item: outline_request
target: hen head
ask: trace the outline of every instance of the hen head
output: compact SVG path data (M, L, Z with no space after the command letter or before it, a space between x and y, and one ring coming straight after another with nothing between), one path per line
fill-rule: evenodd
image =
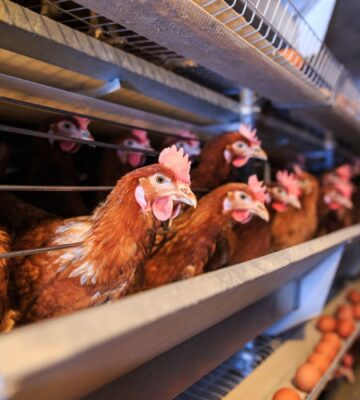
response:
M73 117L58 117L53 119L49 121L48 126L47 132L50 134L65 136L70 138L74 138L92 141L94 140L88 129L90 121L89 119L75 116ZM62 151L70 154L76 153L80 149L81 145L77 143L70 141L59 141L59 146ZM52 145L54 140L50 138L49 140Z
M181 203L194 207L197 205L197 200L190 188L190 163L186 154L185 156L183 150L177 150L175 146L170 147L172 148L167 148L162 151L159 157L159 164L152 165L135 171L141 173L135 191L135 198L138 204L144 212L152 211L154 217L160 221L165 221L174 218L180 213Z
M266 197L266 188L261 181L260 183L256 176L252 175L249 180L247 185L242 183L234 184L229 184L229 186L234 188L227 192L223 202L223 213L227 215L236 222L244 224L250 221L254 215L268 222L270 217L267 209L265 205Z
M295 164L294 169L295 176L298 181L301 191L301 195L307 195L312 193L318 190L319 184L318 180L312 175L303 170L300 166L296 165Z
M153 149L148 138L147 131L138 129L134 129L128 137L116 143L130 148L145 150L153 150ZM125 164L129 164L133 168L137 168L144 165L146 159L146 155L138 152L129 152L121 150L117 150L116 153L121 163Z
M267 160L267 156L265 152L261 147L261 142L256 135L256 129L253 130L248 126L241 124L238 132L234 132L227 134L229 141L226 145L224 151L224 157L227 162L232 164L234 167L238 168L243 166L247 163L250 158L256 158L262 160Z
M328 185L323 187L323 198L324 202L330 210L338 210L351 209L353 208L353 204L351 200L352 195L353 191L353 187L351 183L346 181L339 181L332 185Z
M271 206L278 212L285 212L289 206L299 209L301 208L301 204L299 200L299 197L301 193L300 186L298 181L293 174L286 171L278 171L276 175L276 182L269 190L272 200Z
M183 130L178 132L178 136L180 136L183 138L173 138L169 137L166 142L167 145L174 144L178 150L183 148L185 154L188 154L189 157L195 157L199 155L201 151L200 141L197 135L187 130Z

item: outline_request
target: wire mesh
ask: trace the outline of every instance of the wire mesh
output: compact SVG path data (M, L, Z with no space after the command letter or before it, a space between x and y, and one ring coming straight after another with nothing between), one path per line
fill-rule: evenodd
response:
M199 399L216 400L220 400L237 386L277 349L287 340L294 338L301 334L303 327L300 326L291 330L280 336L274 337L263 335L249 342L238 352L198 381L174 399L177 400L195 400Z
M360 98L360 94L358 89L343 66L335 58L290 0L193 0L206 11L241 36L258 49L288 70L320 89L325 97L336 96L339 92L352 107L346 107L352 114L358 113L358 105Z
M73 1L67 0L41 0L36 4L28 7L29 9L56 20L72 28L90 35L94 37L131 53L137 55L152 62L163 63L170 63L183 60L183 57L135 32L124 27Z
M208 87L219 91L225 93L235 86L233 82L213 72L182 56L135 32L73 1L67 0L38 0L36 4L25 6L33 11L50 18L70 27L129 53L170 70L177 74ZM19 3L23 6L23 1Z

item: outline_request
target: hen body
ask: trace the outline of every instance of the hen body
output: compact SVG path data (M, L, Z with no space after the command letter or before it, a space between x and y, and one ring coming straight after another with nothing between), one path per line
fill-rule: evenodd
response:
M172 226L173 234L152 256L145 265L143 288L147 289L165 284L171 282L195 276L203 273L207 265L216 253L217 247L223 242L228 230L231 229L233 224L223 212L222 207L222 198L230 191L243 189L247 185L239 183L228 183L214 190L201 198L196 209L185 211L178 219L174 221Z
M218 186L227 182L230 176L232 165L224 159L225 147L238 140L245 140L241 134L236 132L232 132L230 133L222 134L206 142L200 154L197 167L191 173L192 186L198 188L214 189Z
M354 216L353 210L347 209L343 207L336 210L330 209L328 204L325 203L324 198L324 194L322 190L319 198L318 211L318 225L317 236L321 236L349 226L353 224Z
M26 249L80 242L79 246L69 249L44 253L15 259L11 271L18 306L21 316L21 322L28 322L60 315L122 297L134 290L141 266L149 251L159 222L151 212L143 212L136 201L134 193L141 178L165 169L156 164L129 173L120 180L105 202L89 217L81 217L44 223L17 240L15 249ZM171 174L169 170L165 168L166 173Z
M74 162L74 155L63 152L57 145L51 145L43 139L38 139L34 141L33 149L28 176L26 183L32 185L48 185L75 186L79 185L79 174ZM44 193L35 192L25 196L30 202L43 209L49 212L66 217L84 215L88 212L80 192L49 192L44 195Z
M13 323L9 314L10 312L9 286L9 259L0 259L0 331L7 331L11 329L13 325ZM5 229L1 227L0 230L0 254L5 253L10 251L10 237L8 233Z
M269 223L256 217L254 217L250 222L244 225L236 225L232 231L230 229L227 237L229 250L229 257L228 261L229 265L245 262L265 255L269 253L271 248L271 230L270 225L274 217L270 217L270 221Z
M24 201L18 197L10 193L2 192L0 195L0 220L7 229L13 234L18 234L27 230L45 221L58 218L54 215L43 210Z
M315 177L307 173L303 172L303 178L307 180L308 184L307 188L303 193L300 199L301 203L301 209L297 209L291 208L282 213L277 213L271 225L271 246L273 250L279 250L293 246L304 242L308 240L312 239L317 230L318 224L317 206L319 195L319 183Z

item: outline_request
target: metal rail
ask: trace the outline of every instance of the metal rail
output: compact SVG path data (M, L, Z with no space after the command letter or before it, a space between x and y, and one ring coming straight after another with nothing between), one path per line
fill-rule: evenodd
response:
M357 322L355 331L353 333L346 341L343 345L328 369L311 393L305 397L305 400L316 400L320 395L323 390L327 384L333 377L336 370L345 354L346 354L356 340L360 335L360 324Z
M14 251L3 253L0 254L0 259L8 259L17 257L21 257L38 254L45 253L51 251L57 251L80 246L83 242L77 242L75 243L65 244L61 245L45 247L28 250L22 250Z
M137 148L133 148L128 146L120 145L109 143L97 141L92 141L84 139L77 138L54 134L16 127L0 124L0 132L12 133L29 136L55 140L58 141L64 141L73 142L95 148L96 147L105 148L130 152L136 152L152 156L160 155L158 151ZM184 137L179 135L169 135L163 134L161 135L177 138L184 140ZM201 141L201 139L194 138L195 141Z
M44 191L51 192L70 192L74 191L79 192L84 192L111 191L115 186L61 186L53 185L49 186L41 185L0 185L0 191L33 192L40 192ZM205 188L192 188L193 191L199 193L205 193L209 192L209 189Z
M228 25L231 21L232 29L260 50L283 66L287 67L291 71L305 78L310 82L320 88L325 87L332 91L336 90L339 77L344 72L344 67L338 62L290 0L285 1L277 0L226 0L225 6L221 8L217 6L218 0L205 1L194 1L207 12L217 19ZM234 13L233 18L224 20L222 17L231 11ZM349 90L344 95L356 94L353 90ZM360 94L357 90L357 102L360 98ZM237 26L234 21L238 21Z

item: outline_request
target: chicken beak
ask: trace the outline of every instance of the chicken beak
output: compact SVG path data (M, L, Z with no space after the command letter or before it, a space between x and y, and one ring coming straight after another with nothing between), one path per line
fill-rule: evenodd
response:
M251 157L254 158L266 161L267 160L268 160L267 154L265 152L261 147L256 147L252 149Z
M197 204L197 200L195 195L191 190L189 185L185 184L178 184L176 193L174 193L174 200L180 202L181 202L191 207L192 207L196 208Z
M94 138L88 130L82 130L81 133L80 138L84 140L93 141L94 141Z
M266 207L263 203L259 201L255 201L253 204L253 207L251 208L251 212L267 222L269 222L270 216L269 212Z
M297 197L293 196L292 196L288 198L288 204L297 209L301 209L302 206L300 201Z
M352 209L353 208L353 204L351 200L345 197L341 196L339 196L337 200L339 203L340 204L344 207L348 209Z

